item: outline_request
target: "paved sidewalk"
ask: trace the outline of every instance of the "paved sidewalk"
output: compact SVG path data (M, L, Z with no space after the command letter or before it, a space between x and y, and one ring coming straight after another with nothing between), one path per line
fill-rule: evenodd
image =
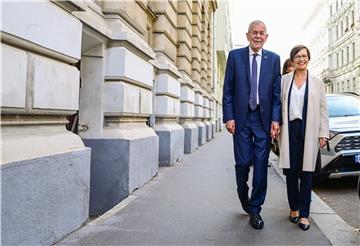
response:
M185 156L184 160L173 167L167 168L160 168L158 176L130 196L112 210L73 233L57 244L60 245L293 245L297 244L306 245L331 245L330 241L313 222L309 231L303 232L295 225L288 221L289 208L287 203L285 186L284 182L276 172L273 167L269 168L268 181L268 194L261 214L265 222L264 230L253 230L249 224L249 217L243 211L237 198L232 147L232 137L224 132L216 134L216 138L201 147L192 154Z

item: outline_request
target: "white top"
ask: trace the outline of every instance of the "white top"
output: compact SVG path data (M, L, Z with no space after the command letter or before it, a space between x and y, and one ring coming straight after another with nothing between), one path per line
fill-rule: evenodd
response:
M306 80L302 85L300 89L297 86L295 82L293 83L291 91L290 103L289 110L289 120L291 121L297 119L302 119L303 108L304 102L304 98L306 86Z
M250 75L251 77L252 69L253 54L255 53L259 54L256 56L257 66L257 104L259 104L259 82L260 72L261 64L262 50L261 48L258 52L254 52L251 48L249 45L249 57L250 71Z

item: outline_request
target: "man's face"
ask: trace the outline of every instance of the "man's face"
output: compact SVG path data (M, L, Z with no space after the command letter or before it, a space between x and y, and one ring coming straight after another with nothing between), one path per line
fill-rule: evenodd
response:
M246 34L248 40L253 51L258 52L263 46L267 39L268 35L266 32L266 28L265 25L261 24L255 24L254 26L253 24L251 31Z

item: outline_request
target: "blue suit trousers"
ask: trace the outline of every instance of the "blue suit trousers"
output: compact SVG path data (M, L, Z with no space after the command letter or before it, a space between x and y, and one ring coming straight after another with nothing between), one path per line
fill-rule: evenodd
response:
M262 123L259 107L252 111L249 107L245 125L240 129L236 129L235 135L233 136L236 174L237 190L239 198L242 201L248 199L248 209L251 214L259 214L262 206L265 200L267 187L267 168L270 146L270 133L266 131ZM247 184L250 168L251 165L253 169L252 190L250 198L248 198L248 192L249 188Z

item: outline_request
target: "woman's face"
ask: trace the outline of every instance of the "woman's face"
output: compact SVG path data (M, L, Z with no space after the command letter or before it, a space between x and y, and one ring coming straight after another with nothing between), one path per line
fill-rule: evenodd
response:
M288 73L292 72L295 68L293 62L289 62L289 64L288 64L286 69L286 73Z
M309 58L306 49L301 49L294 57L294 66L296 70L306 70L309 62Z

